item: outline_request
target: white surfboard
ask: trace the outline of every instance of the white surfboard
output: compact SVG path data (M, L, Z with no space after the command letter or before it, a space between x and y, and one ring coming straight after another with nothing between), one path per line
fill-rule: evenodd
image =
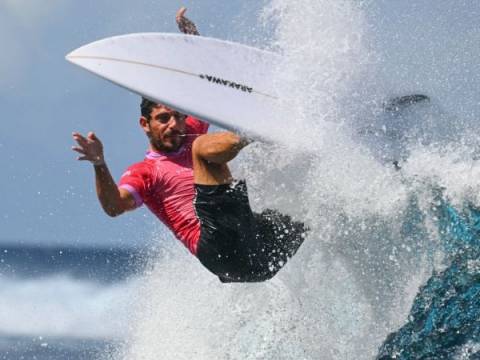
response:
M260 138L272 140L271 130L279 100L273 85L273 78L276 65L281 59L277 54L235 43L197 36L177 34L144 33L118 36L94 42L81 47L66 56L67 60L91 72L145 97L224 128L249 134Z

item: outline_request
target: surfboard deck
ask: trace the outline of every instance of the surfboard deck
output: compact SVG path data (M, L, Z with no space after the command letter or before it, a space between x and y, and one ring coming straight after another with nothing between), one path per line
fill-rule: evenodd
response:
M257 138L272 140L272 119L275 115L279 100L273 82L275 68L281 57L274 53L235 43L204 37L179 34L153 33L140 33L113 37L97 41L78 48L67 55L66 59L72 63L144 97L224 128L244 133Z

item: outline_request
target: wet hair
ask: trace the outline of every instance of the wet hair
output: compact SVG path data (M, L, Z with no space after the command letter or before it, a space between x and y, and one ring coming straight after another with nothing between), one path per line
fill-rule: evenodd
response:
M148 119L150 119L150 116L153 109L154 108L159 105L157 103L150 100L142 97L142 100L140 105L141 113L142 116Z

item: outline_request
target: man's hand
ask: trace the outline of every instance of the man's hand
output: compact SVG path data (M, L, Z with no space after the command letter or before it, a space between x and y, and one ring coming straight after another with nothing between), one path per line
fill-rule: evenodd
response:
M176 21L180 31L183 33L193 35L199 35L199 33L194 23L190 20L184 16L187 10L185 7L181 7L178 11L176 15Z
M96 136L92 131L88 133L87 137L82 136L80 133L74 132L72 135L78 146L73 146L72 149L82 155L78 157L78 160L86 160L97 166L105 164L103 152L103 146L100 140Z
M114 181L108 168L104 160L103 151L103 145L93 132L89 132L85 138L80 133L74 132L72 135L78 146L73 146L72 149L82 155L77 159L90 161L94 165L96 189L98 198L104 211L110 216L117 216L125 212L136 208L136 204L135 199L131 193L124 189L119 189Z

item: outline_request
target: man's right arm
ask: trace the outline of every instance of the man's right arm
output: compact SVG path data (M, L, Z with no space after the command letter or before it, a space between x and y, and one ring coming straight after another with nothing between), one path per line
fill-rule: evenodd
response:
M106 214L113 217L120 215L125 212L136 208L136 203L132 194L124 189L118 188L105 162L103 154L103 145L94 133L90 133L85 137L78 133L73 133L73 139L77 142L78 146L71 148L82 155L78 157L78 160L85 160L89 161L93 164L95 172L96 188L97 196L102 207Z
M188 10L184 7L183 7L178 10L178 11L176 15L176 21L180 31L183 33L191 35L200 35L195 24L189 19L185 17L185 12Z
M105 213L112 217L115 217L122 214L127 211L135 209L137 207L133 195L125 189L117 187L116 183L115 183L106 164L105 163L101 165L94 165L96 184L96 188L97 196Z

